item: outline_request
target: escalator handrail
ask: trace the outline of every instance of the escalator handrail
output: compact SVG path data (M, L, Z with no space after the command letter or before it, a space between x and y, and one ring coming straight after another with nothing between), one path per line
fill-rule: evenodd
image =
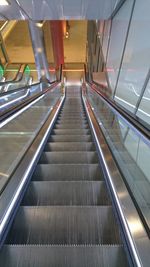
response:
M54 88L55 87L61 82L59 81L58 81L54 83L48 87L48 85L45 85L45 90L44 90L41 92L37 93L37 94L26 99L20 103L15 105L16 106L11 107L7 110L4 111L0 113L0 122L4 121L6 118L12 115L16 112L21 109L28 104L32 102L38 98ZM33 84L31 87L34 86ZM40 82L39 85L41 84Z
M38 82L31 85L28 85L15 89L5 92L0 93L0 98L3 97L5 97L6 95L6 97L16 92L25 91L23 90L28 90L30 87L40 85L40 82ZM50 84L52 84L56 82L55 80L53 83Z
M93 82L89 82L86 76L86 72L85 74L85 78L86 82L90 87L93 91L94 91L102 98L104 102L108 104L111 110L119 115L122 119L126 121L126 122L133 130L137 132L144 141L149 144L150 140L150 133L149 129L147 129L144 125L139 122L137 116L136 118L131 115L117 104L116 102L108 98L105 94L100 91L102 86L92 81ZM107 88L106 86L105 88Z
M27 89L25 90L28 90L31 86L32 85L28 85L26 86L25 86L15 89L5 92L0 93L0 97L6 96L12 93L13 93ZM62 65L61 63L60 70L60 76L58 80L53 80L55 81L49 82L47 81L48 84L52 85L56 83L57 82L61 81L62 79ZM37 82L33 84L33 85L37 85L41 83L39 82ZM3 86L6 86L4 85L10 82L3 82ZM21 81L17 80L19 81L15 82L12 83L16 84L16 83ZM1 86L1 82L0 84ZM25 68L24 69L25 71Z
M11 80L3 82L0 82L0 86L4 86L10 83L13 84L19 83L22 79L24 74L25 69L27 65L28 64L20 64L20 66L14 78ZM20 78L18 80L18 75L21 74ZM22 69L23 67L23 71Z

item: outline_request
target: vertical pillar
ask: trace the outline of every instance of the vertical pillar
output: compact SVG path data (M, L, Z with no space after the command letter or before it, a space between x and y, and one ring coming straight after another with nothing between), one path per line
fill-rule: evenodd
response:
M48 62L46 57L46 53L44 45L44 42L43 31L40 23L31 21L28 22L29 28L29 30L31 38L32 44L35 60L35 62L38 74L38 79L43 81L46 80L50 81L50 76Z
M64 64L64 53L63 36L63 21L60 21L56 20L54 21L50 21L51 34L53 49L54 58L56 69L58 69L61 64Z

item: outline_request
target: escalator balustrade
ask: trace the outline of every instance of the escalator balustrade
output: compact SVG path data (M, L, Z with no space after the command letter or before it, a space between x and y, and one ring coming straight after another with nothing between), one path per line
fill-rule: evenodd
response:
M36 167L30 183L18 211L10 230L5 243L0 253L0 262L2 267L46 267L50 266L87 267L101 267L105 266L116 267L126 267L128 264L118 225L106 186L101 166L99 162L98 156L81 98L80 89L77 87L68 87L65 102L61 110L38 163Z

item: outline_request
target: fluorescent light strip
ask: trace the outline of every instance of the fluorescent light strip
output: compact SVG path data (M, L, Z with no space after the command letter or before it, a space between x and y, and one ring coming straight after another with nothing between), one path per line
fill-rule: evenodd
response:
M0 6L8 6L10 4L6 1L8 0L0 0Z

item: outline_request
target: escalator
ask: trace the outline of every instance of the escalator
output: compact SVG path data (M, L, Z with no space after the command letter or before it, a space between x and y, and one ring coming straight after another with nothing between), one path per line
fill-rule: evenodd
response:
M8 92L13 92L13 90L19 89L22 87L24 87L32 84L32 77L30 77L30 71L28 65L24 64L9 64L5 70L4 69L4 73L3 77L4 81L0 82L0 93L2 94Z
M61 110L36 167L28 187L9 232L4 245L0 253L0 265L4 267L32 267L77 266L96 267L101 266L122 267L129 266L121 236L120 228L107 190L103 172L98 156L87 117L81 98L80 87L67 87L65 102Z
M9 63L4 69L4 73L3 77L6 83L7 82L12 82L16 80L18 74L21 67L21 64L16 64L18 63L14 64L15 63L11 64Z

